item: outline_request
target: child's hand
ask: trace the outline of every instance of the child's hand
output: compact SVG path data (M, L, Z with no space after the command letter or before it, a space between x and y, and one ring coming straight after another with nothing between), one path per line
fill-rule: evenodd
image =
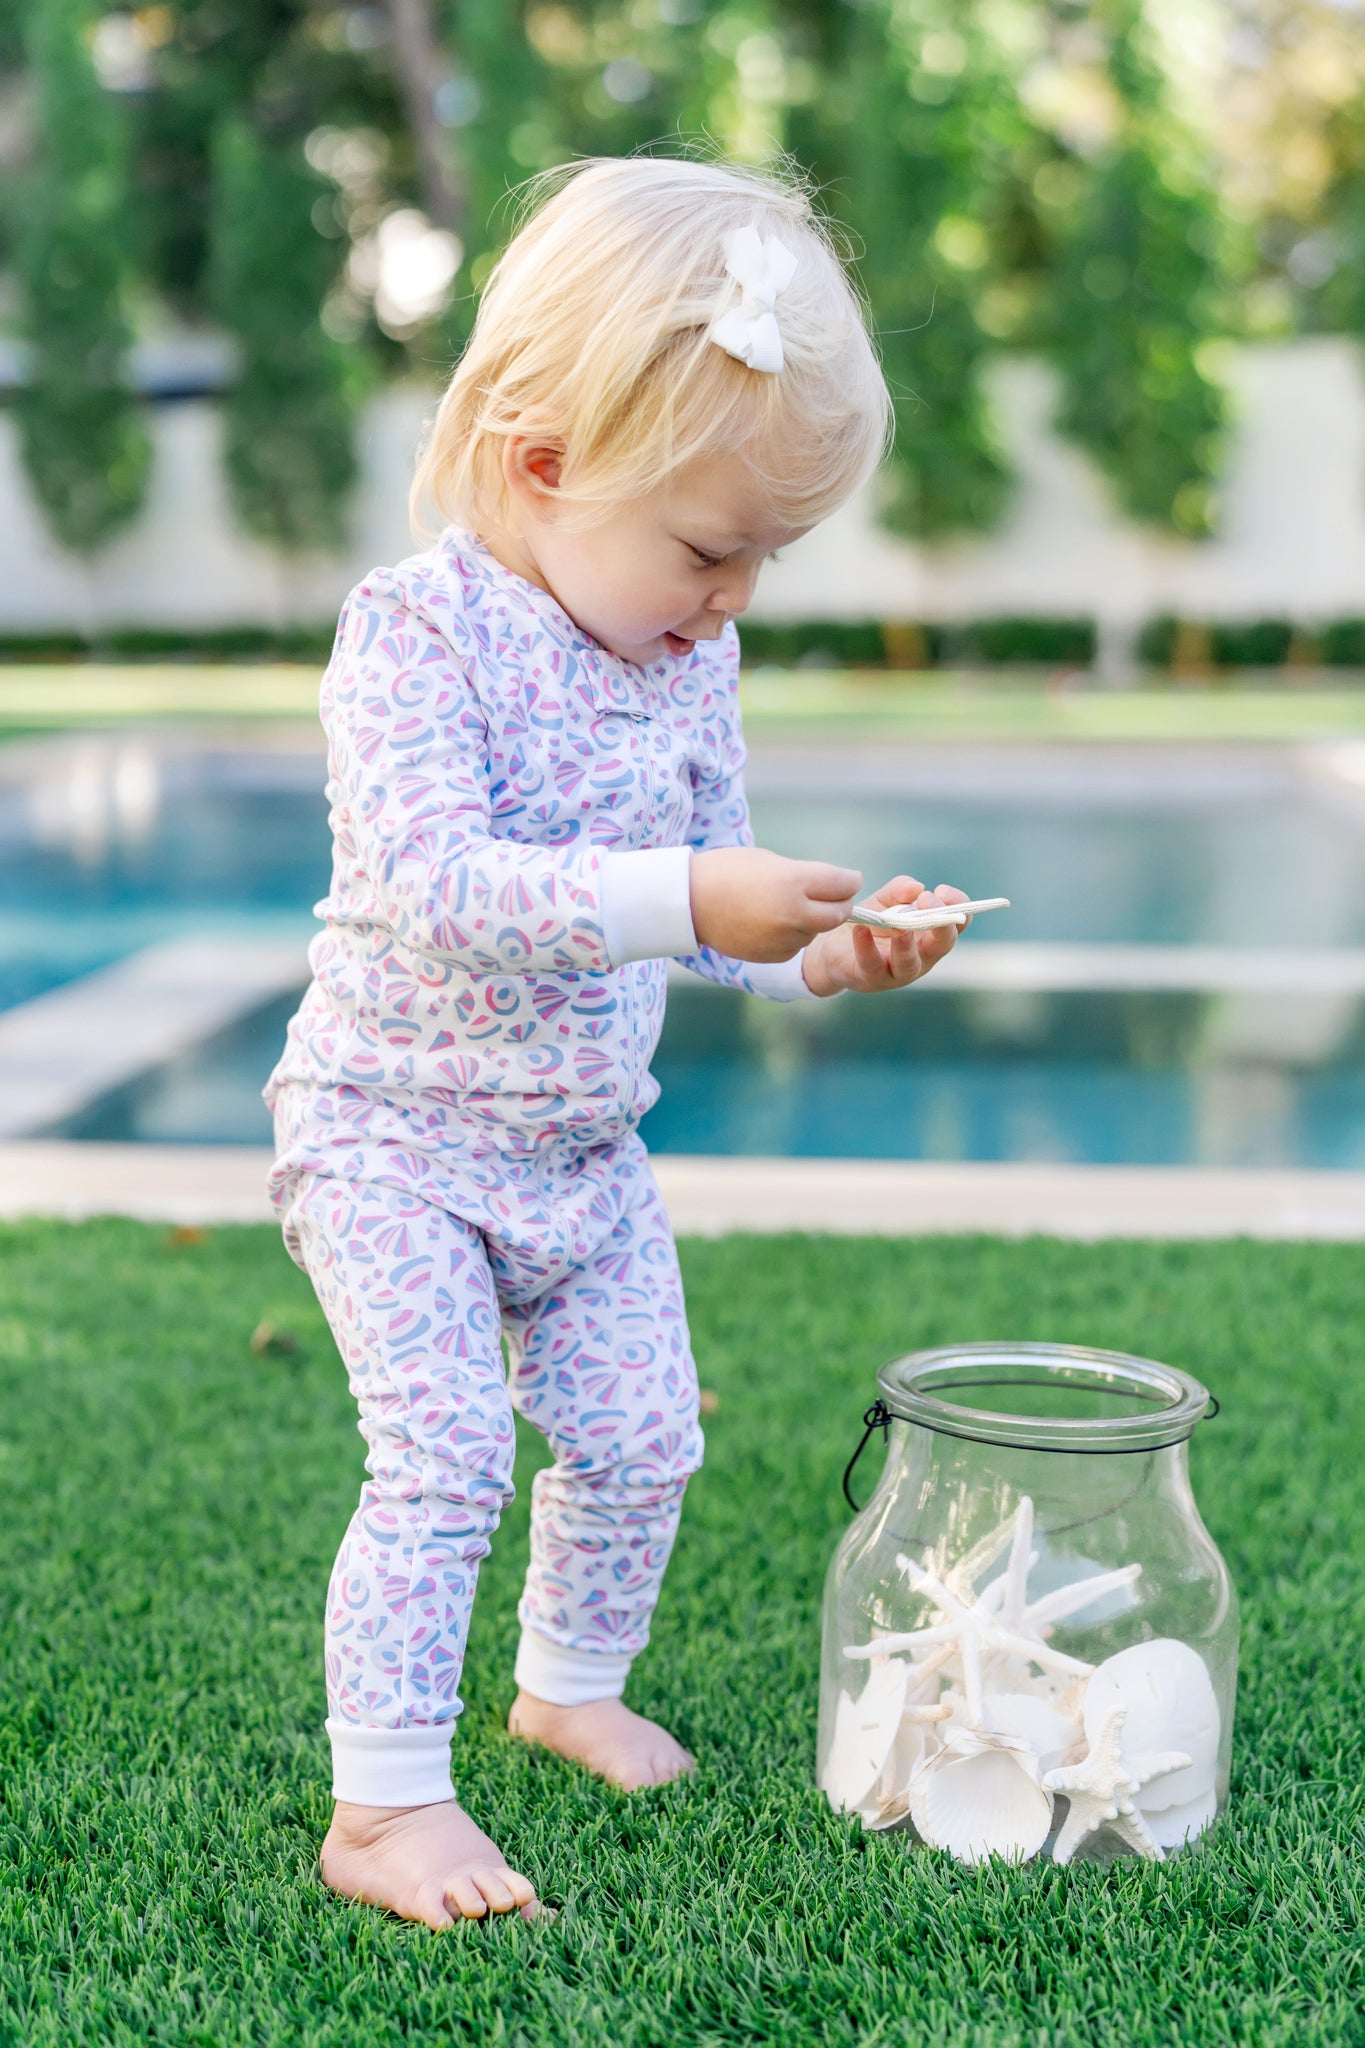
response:
M803 975L813 992L824 997L844 990L871 993L905 986L923 976L951 950L960 929L952 926L900 934L879 934L861 925L842 925L837 929L828 929L808 946L802 965ZM878 907L906 903L921 909L967 901L963 891L942 884L930 892L914 879L902 875L890 881L867 900Z
M756 847L715 848L693 854L690 865L690 895L693 926L699 942L729 957L755 962L775 962L790 959L820 933L832 933L854 905L863 878L859 872L824 863L793 860Z

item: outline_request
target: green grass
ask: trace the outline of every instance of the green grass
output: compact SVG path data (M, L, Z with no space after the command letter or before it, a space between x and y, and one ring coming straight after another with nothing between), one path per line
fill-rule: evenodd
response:
M1357 673L1342 671L1340 681L1268 671L1258 679L1173 686L1164 676L1133 690L1051 689L1044 677L1026 673L794 671L763 667L744 672L745 721L751 730L777 734L868 738L1285 741L1351 736L1365 732L1365 690ZM0 736L164 718L316 719L320 664L110 665L0 665Z
M323 1584L359 1480L361 1449L338 1360L308 1287L267 1230L224 1230L187 1243L145 1225L7 1225L0 1234L5 1616L0 1716L0 2041L39 2048L92 2044L517 2044L517 2048L721 2048L721 2044L954 2044L954 2048L1126 2048L1171 2042L1301 2048L1365 2041L1365 1936L1362 1809L1365 1263L1356 1247L732 1239L683 1247L697 1353L719 1404L634 1702L672 1725L702 1761L691 1781L633 1799L505 1736L531 1446L479 1594L456 1756L463 1796L562 1911L547 1929L502 1921L436 1935L329 1895L314 1864L327 1813L320 1650ZM1163 1356L1204 1376L1225 1406L1192 1447L1195 1490L1243 1595L1245 1628L1231 1808L1201 1853L1169 1867L963 1869L833 1816L811 1783L820 1582L845 1516L838 1479L880 1361L907 1347L989 1335L1088 1342ZM295 1334L297 1350L254 1357L248 1339L262 1317Z

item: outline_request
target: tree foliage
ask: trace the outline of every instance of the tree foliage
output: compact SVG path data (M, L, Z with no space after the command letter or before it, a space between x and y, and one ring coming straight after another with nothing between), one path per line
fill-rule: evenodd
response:
M1100 466L1125 510L1142 521L1193 535L1209 528L1226 414L1208 342L1238 319L1226 293L1228 238L1209 164L1175 107L1148 0L375 0L183 0L126 10L91 0L31 0L22 14L35 134L32 168L0 231L13 246L37 375L20 402L26 457L42 503L69 544L94 548L135 508L147 473L147 443L125 382L127 278L135 276L143 309L229 329L240 371L224 400L231 495L245 525L280 546L332 542L343 530L356 405L378 378L441 374L468 336L480 287L515 220L514 189L530 174L577 155L703 144L754 162L788 151L812 172L830 212L850 227L896 407L896 443L882 480L881 517L897 532L931 538L989 526L1008 498L1008 466L994 433L984 370L1000 348L1045 349L1061 374L1060 424ZM1359 333L1365 178L1357 142L1365 109L1342 106L1341 177L1324 205L1324 235L1339 254L1320 317ZM420 235L424 215L459 267L448 300L397 311L382 282L385 230L400 215ZM1034 85L1049 66L1113 107L1108 133L1074 136L1042 106ZM112 23L145 46L142 76L111 84L91 61L91 30Z
M987 39L970 12L946 0L866 0L858 8L827 11L817 59L831 89L792 118L795 149L829 185L836 209L858 233L864 249L859 269L872 306L883 361L895 402L895 442L882 482L884 519L893 531L933 538L993 524L1007 491L1008 472L993 430L980 373L989 342L976 317L977 300L992 270L993 229L1006 179L1010 127L1018 118Z
M83 0L29 0L27 47L41 141L19 205L16 266L23 293L23 332L30 349L30 373L16 403L24 457L35 491L58 537L72 549L90 550L106 540L135 514L143 496L150 460L149 442L125 370L132 329L124 309L127 255L122 226L127 205L126 138L122 121L96 80L89 53L90 9Z
M323 297L336 271L335 245L317 234L310 216L329 189L306 162L301 141L287 134L263 132L240 114L225 115L215 136L209 254L211 303L240 349L240 368L229 394L225 419L225 458L236 504L249 531L289 549L343 539L344 514L356 467L352 431L356 384L342 348L321 327Z
M1151 48L1140 0L1105 0L1091 12L1110 34L1109 73L1118 114L1113 139L1084 170L1070 222L1063 230L1048 308L1052 353L1064 383L1058 424L1095 459L1125 510L1139 521L1197 537L1212 530L1216 478L1227 421L1226 395L1209 368L1208 345L1221 331L1225 231L1216 196L1194 143L1169 111L1162 75Z

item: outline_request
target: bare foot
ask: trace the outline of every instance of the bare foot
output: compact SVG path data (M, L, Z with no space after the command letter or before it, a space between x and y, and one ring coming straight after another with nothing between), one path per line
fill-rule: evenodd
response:
M534 1920L541 1911L530 1881L510 1869L500 1851L453 1799L445 1802L404 1808L377 1808L338 1801L320 1854L323 1881L339 1892L440 1930L460 1917L474 1918L520 1910L524 1919Z
M572 1707L556 1706L520 1690L510 1712L509 1732L552 1749L629 1790L665 1783L693 1768L695 1760L663 1727L631 1711L619 1698L603 1699Z

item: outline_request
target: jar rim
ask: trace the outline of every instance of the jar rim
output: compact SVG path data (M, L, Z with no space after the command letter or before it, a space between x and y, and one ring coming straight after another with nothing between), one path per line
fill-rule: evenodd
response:
M1186 1441L1212 1404L1205 1387L1184 1370L1138 1356L1092 1348L1045 1343L986 1342L936 1348L907 1354L886 1364L877 1375L895 1418L959 1438L1029 1450L1096 1454L1158 1449ZM1071 1386L1082 1392L1127 1395L1138 1405L1110 1415L1045 1416L1017 1414L936 1397L936 1388L1004 1387L1010 1384Z

